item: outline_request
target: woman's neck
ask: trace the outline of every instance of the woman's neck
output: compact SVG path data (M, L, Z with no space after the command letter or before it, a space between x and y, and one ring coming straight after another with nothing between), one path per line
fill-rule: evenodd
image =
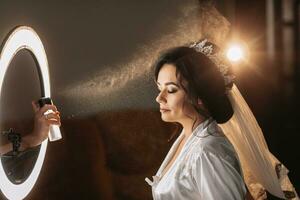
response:
M207 119L201 116L199 114L196 119L190 119L190 118L183 121L181 124L183 126L185 137L186 138L191 135L194 129L200 124L206 120Z

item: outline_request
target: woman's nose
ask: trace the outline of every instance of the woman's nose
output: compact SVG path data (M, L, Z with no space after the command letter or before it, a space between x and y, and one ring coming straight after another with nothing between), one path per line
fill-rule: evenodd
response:
M156 102L159 103L166 102L166 100L164 96L163 97L163 92L160 92L156 98Z

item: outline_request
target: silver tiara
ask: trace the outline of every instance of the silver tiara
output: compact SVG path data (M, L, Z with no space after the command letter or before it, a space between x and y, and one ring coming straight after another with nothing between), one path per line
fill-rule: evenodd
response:
M231 88L235 78L235 76L229 73L229 67L224 60L225 58L225 56L220 52L214 53L213 50L213 45L211 44L207 44L208 40L206 39L202 40L199 40L201 41L193 43L188 47L195 49L196 51L201 53L205 55L216 65L223 76L226 87Z

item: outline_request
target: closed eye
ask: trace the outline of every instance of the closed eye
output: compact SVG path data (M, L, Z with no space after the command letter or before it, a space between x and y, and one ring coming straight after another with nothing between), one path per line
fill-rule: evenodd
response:
M170 89L172 90L168 90L168 93L175 93L179 90L175 89Z

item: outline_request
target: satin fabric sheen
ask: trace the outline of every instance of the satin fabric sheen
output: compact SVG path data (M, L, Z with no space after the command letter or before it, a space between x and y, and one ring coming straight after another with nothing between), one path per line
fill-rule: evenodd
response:
M246 189L239 161L236 153L233 147L229 141L224 135L222 131L215 121L210 118L200 124L189 137L180 152L176 159L163 176L162 173L164 169L171 159L177 148L184 136L184 129L174 143L158 171L151 182L148 178L145 179L148 184L152 186L152 194L154 200L225 200L240 200L245 199Z

